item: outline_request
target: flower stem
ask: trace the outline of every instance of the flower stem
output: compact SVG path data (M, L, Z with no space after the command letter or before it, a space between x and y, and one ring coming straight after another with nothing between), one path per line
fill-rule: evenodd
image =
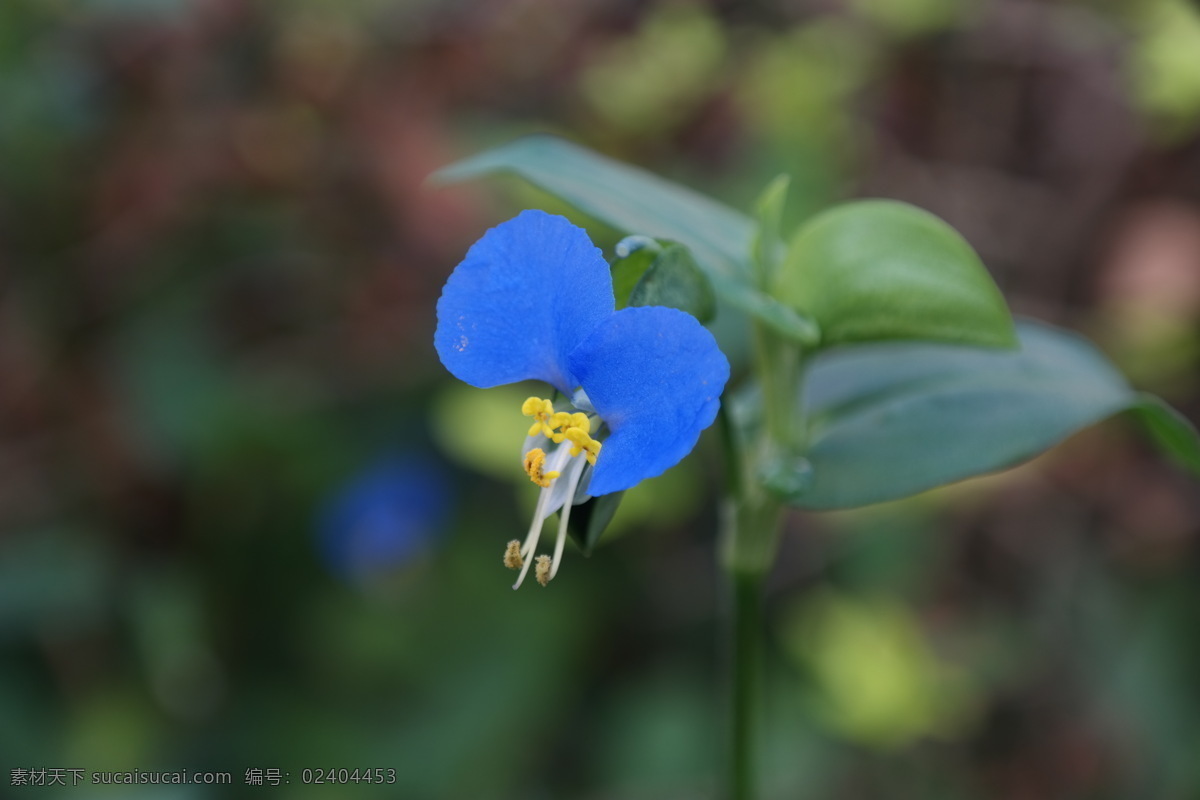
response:
M756 796L757 776L758 712L762 705L762 659L761 642L763 622L763 573L732 570L728 574L729 582L731 662L729 666L731 679L728 796L731 800L751 800Z
M752 492L730 503L725 509L723 559L728 630L729 719L727 794L730 800L752 800L756 795L758 736L761 722L763 661L762 644L765 625L763 588L773 557L780 515L780 504L768 495Z
M754 324L754 370L762 403L760 423L756 433L736 429L731 415L724 417L723 434L730 498L723 509L721 562L726 580L725 597L728 608L729 737L728 746L727 791L728 800L753 800L757 793L758 742L763 704L764 585L773 565L783 516L783 505L776 476L792 467L807 434L803 411L799 405L800 386L805 366L805 354L792 342L784 341L761 324ZM769 252L773 237L768 235L768 248L755 254L758 288L770 294L771 262L762 255Z
M789 466L787 460L794 456L805 433L798 402L798 387L803 368L803 354L756 325L756 374L762 394L762 426L749 442L730 425L724 439L727 463L737 466L729 477L730 498L723 511L721 560L726 579L725 593L728 610L729 725L727 795L730 800L752 800L756 795L758 742L763 704L764 584L774 561L783 515L781 496L768 485L767 475Z

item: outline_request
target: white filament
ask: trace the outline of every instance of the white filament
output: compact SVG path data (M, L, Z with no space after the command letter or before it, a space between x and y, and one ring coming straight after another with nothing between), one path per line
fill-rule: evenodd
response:
M533 561L533 555L540 537L541 529L546 515L544 511L558 477L551 480L550 486L541 489L529 531L520 551L524 562L517 580L513 586L514 590L518 589L523 582ZM547 465L546 472L561 471L569 457L569 448L560 446L553 454L551 458L551 463Z
M573 499L580 479L583 473L583 469L572 471L569 477L567 500L562 508L552 564L549 577L552 581L559 568L563 553L570 512L573 506Z

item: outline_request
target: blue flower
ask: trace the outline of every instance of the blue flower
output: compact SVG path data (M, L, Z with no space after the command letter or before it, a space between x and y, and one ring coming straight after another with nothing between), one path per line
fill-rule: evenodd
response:
M542 380L564 395L559 411L550 400L531 396L521 411L534 419L523 452L526 472L542 489L526 543L510 542L504 563L522 571L515 587L525 578L544 518L562 508L554 559L537 557L537 578L544 586L558 571L571 506L596 496L625 490L672 467L693 449L701 432L714 421L730 366L710 333L691 315L664 306L615 309L610 267L584 231L561 217L530 209L490 230L474 244L448 280L439 301L435 346L442 362L452 374L470 385L486 388L528 380Z
M449 507L447 482L437 469L431 467L427 457L393 455L382 458L351 477L333 492L320 509L317 519L317 545L322 558L334 573L349 580L360 580L407 563L428 547L440 531Z

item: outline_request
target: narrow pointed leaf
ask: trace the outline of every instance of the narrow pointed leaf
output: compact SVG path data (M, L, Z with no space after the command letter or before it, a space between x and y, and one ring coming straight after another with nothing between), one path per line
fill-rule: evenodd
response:
M820 340L820 329L814 320L779 301L742 283L721 275L709 275L718 297L740 311L752 316L778 334L806 348L813 346Z
M684 243L708 269L732 275L744 272L754 225L748 217L704 195L653 174L553 136L537 135L522 138L441 169L431 177L434 182L453 183L501 172L511 172L572 204L579 210L620 230Z
M808 374L802 403L812 419L806 459L811 467L811 483L789 501L809 509L847 508L900 498L940 485L1013 466L1035 456L1083 428L1130 408L1139 409L1170 449L1194 466L1200 462L1194 432L1184 419L1152 404L1134 390L1106 359L1081 337L1042 324L1023 322L1018 325L1021 348L1012 352L942 344L893 342L828 351L817 358Z
M807 346L815 341L818 333L811 319L748 284L748 262L755 226L749 217L700 193L556 137L542 135L526 137L443 168L430 178L434 183L453 183L504 172L514 174L564 200L579 210L626 233L639 234L675 241L687 247L710 279L719 299L734 309L753 316L780 335Z
M757 225L753 239L752 256L763 275L772 275L785 251L783 240L782 227L783 212L791 182L790 175L780 174L769 183L756 203L755 208Z
M1200 435L1194 425L1177 411L1158 397L1148 394L1140 394L1137 403L1131 410L1133 414L1145 427L1155 443L1175 461L1200 478Z
M590 556L603 533L613 519L625 493L621 491L593 498L573 508L568 523L568 533L586 556Z

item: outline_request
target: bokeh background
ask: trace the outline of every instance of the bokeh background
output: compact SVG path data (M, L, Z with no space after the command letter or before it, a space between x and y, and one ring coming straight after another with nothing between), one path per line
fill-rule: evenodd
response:
M562 207L514 181L434 191L422 182L439 165L530 131L552 131L746 206L776 173L792 174L791 224L838 199L875 195L914 201L952 222L980 252L1016 311L1086 332L1141 386L1200 420L1200 16L1187 0L774 0L713 2L502 0L2 0L0 25L0 797L701 798L715 796L723 737L712 441L678 469L637 489L592 559L570 548L558 581L510 592L502 545L525 529L534 491L516 465L524 388L478 392L450 380L432 352L433 307L443 280L478 234L525 206ZM1011 472L855 513L793 516L769 590L769 728L761 754L769 798L1190 798L1200 792L1200 490L1118 418ZM230 771L232 787L13 787L12 769ZM392 785L303 786L302 769L394 767ZM245 786L246 769L288 771L289 785ZM592 226L598 244L611 248L615 233Z

